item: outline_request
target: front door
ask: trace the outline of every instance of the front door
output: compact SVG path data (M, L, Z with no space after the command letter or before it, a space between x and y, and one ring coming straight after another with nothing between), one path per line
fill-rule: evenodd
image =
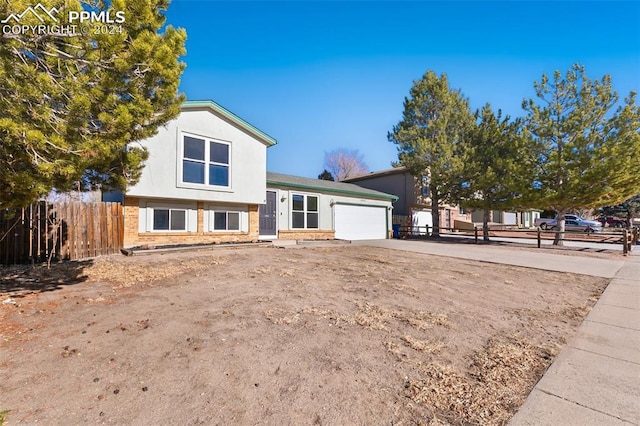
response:
M259 208L259 236L274 237L277 235L276 222L277 205L276 192L272 191L266 191L266 204L260 205Z

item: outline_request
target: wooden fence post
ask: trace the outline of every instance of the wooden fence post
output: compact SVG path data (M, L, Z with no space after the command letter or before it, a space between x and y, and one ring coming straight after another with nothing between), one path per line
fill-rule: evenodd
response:
M628 253L628 237L629 237L627 228L626 230L625 228L623 231L623 255L627 255Z
M537 229L537 248L541 248L541 229L539 226Z
M476 226L474 226L474 243L477 244L478 244L478 227Z

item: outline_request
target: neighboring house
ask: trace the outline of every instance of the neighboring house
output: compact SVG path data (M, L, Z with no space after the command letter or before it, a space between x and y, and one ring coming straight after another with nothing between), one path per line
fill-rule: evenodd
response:
M343 181L367 188L398 196L398 200L394 205L394 222L416 227L433 226L431 207L431 200L429 196L426 176L414 176L404 167L398 167L349 178ZM440 214L440 227L447 228L453 228L456 220L470 221L470 215L456 206L444 204L439 206Z
M391 228L392 204L398 197L352 184L300 177L276 173L267 173L267 201L260 211L260 233L263 238L296 239L343 239L348 240L381 239L388 238Z
M335 225L341 225L350 212L343 213L342 205L381 207L390 215L391 204L395 197L361 189L352 185L338 183L332 188L325 187L322 180L290 177L274 179L267 192L267 175L266 168L267 148L276 144L276 140L212 101L187 101L183 105L181 114L161 128L155 136L139 143L148 149L149 155L138 183L130 187L125 193L103 193L103 201L121 201L124 205L124 246L129 247L147 244L179 244L256 241L260 238L332 238L336 235L350 235L337 230ZM375 228L389 229L390 221L377 212ZM376 238L386 238L386 233L376 232ZM351 192L342 185L359 189ZM277 218L274 228L272 214Z
M529 228L534 227L535 219L540 218L541 210L531 209L530 210L513 212L499 211L490 211L490 224L515 226L523 228ZM484 212L483 210L477 210L472 213L472 222L482 224Z

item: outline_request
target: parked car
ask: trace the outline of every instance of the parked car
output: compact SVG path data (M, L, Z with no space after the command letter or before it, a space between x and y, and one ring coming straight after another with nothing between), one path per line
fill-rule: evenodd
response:
M556 225L556 219L554 218L544 218L540 217L542 218L536 218L534 222L534 226L540 228L544 230L550 229Z
M605 227L609 227L622 228L626 227L626 220L618 218L618 217L603 216L599 218L598 219L598 220L604 228Z
M565 219L565 231L572 231L595 232L602 232L602 227L600 223L595 221L590 221L569 219ZM597 225L593 223L597 223Z
M586 220L577 215L571 214L564 214L565 222L565 229L569 231L569 221L571 221L570 226L575 230L581 228L586 232L588 229L592 232L600 232L602 229L602 224L598 221L590 220ZM534 225L544 230L555 229L557 222L556 218L539 218L535 220Z

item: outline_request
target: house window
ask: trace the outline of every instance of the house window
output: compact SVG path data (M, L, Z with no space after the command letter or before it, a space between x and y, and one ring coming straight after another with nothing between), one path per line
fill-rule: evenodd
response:
M240 212L224 211L214 211L213 214L213 230L218 231L240 231Z
M228 187L229 183L230 155L230 144L186 135L183 135L183 142L182 165L182 182L189 183Z
M422 175L420 179L421 179L421 195L424 197L428 197L429 195L428 180L428 176L426 175Z
M173 209L153 208L153 231L186 231L187 229L186 210L182 209Z
M301 229L318 229L319 225L318 214L319 201L318 196L314 196L298 194L292 194L292 228Z

